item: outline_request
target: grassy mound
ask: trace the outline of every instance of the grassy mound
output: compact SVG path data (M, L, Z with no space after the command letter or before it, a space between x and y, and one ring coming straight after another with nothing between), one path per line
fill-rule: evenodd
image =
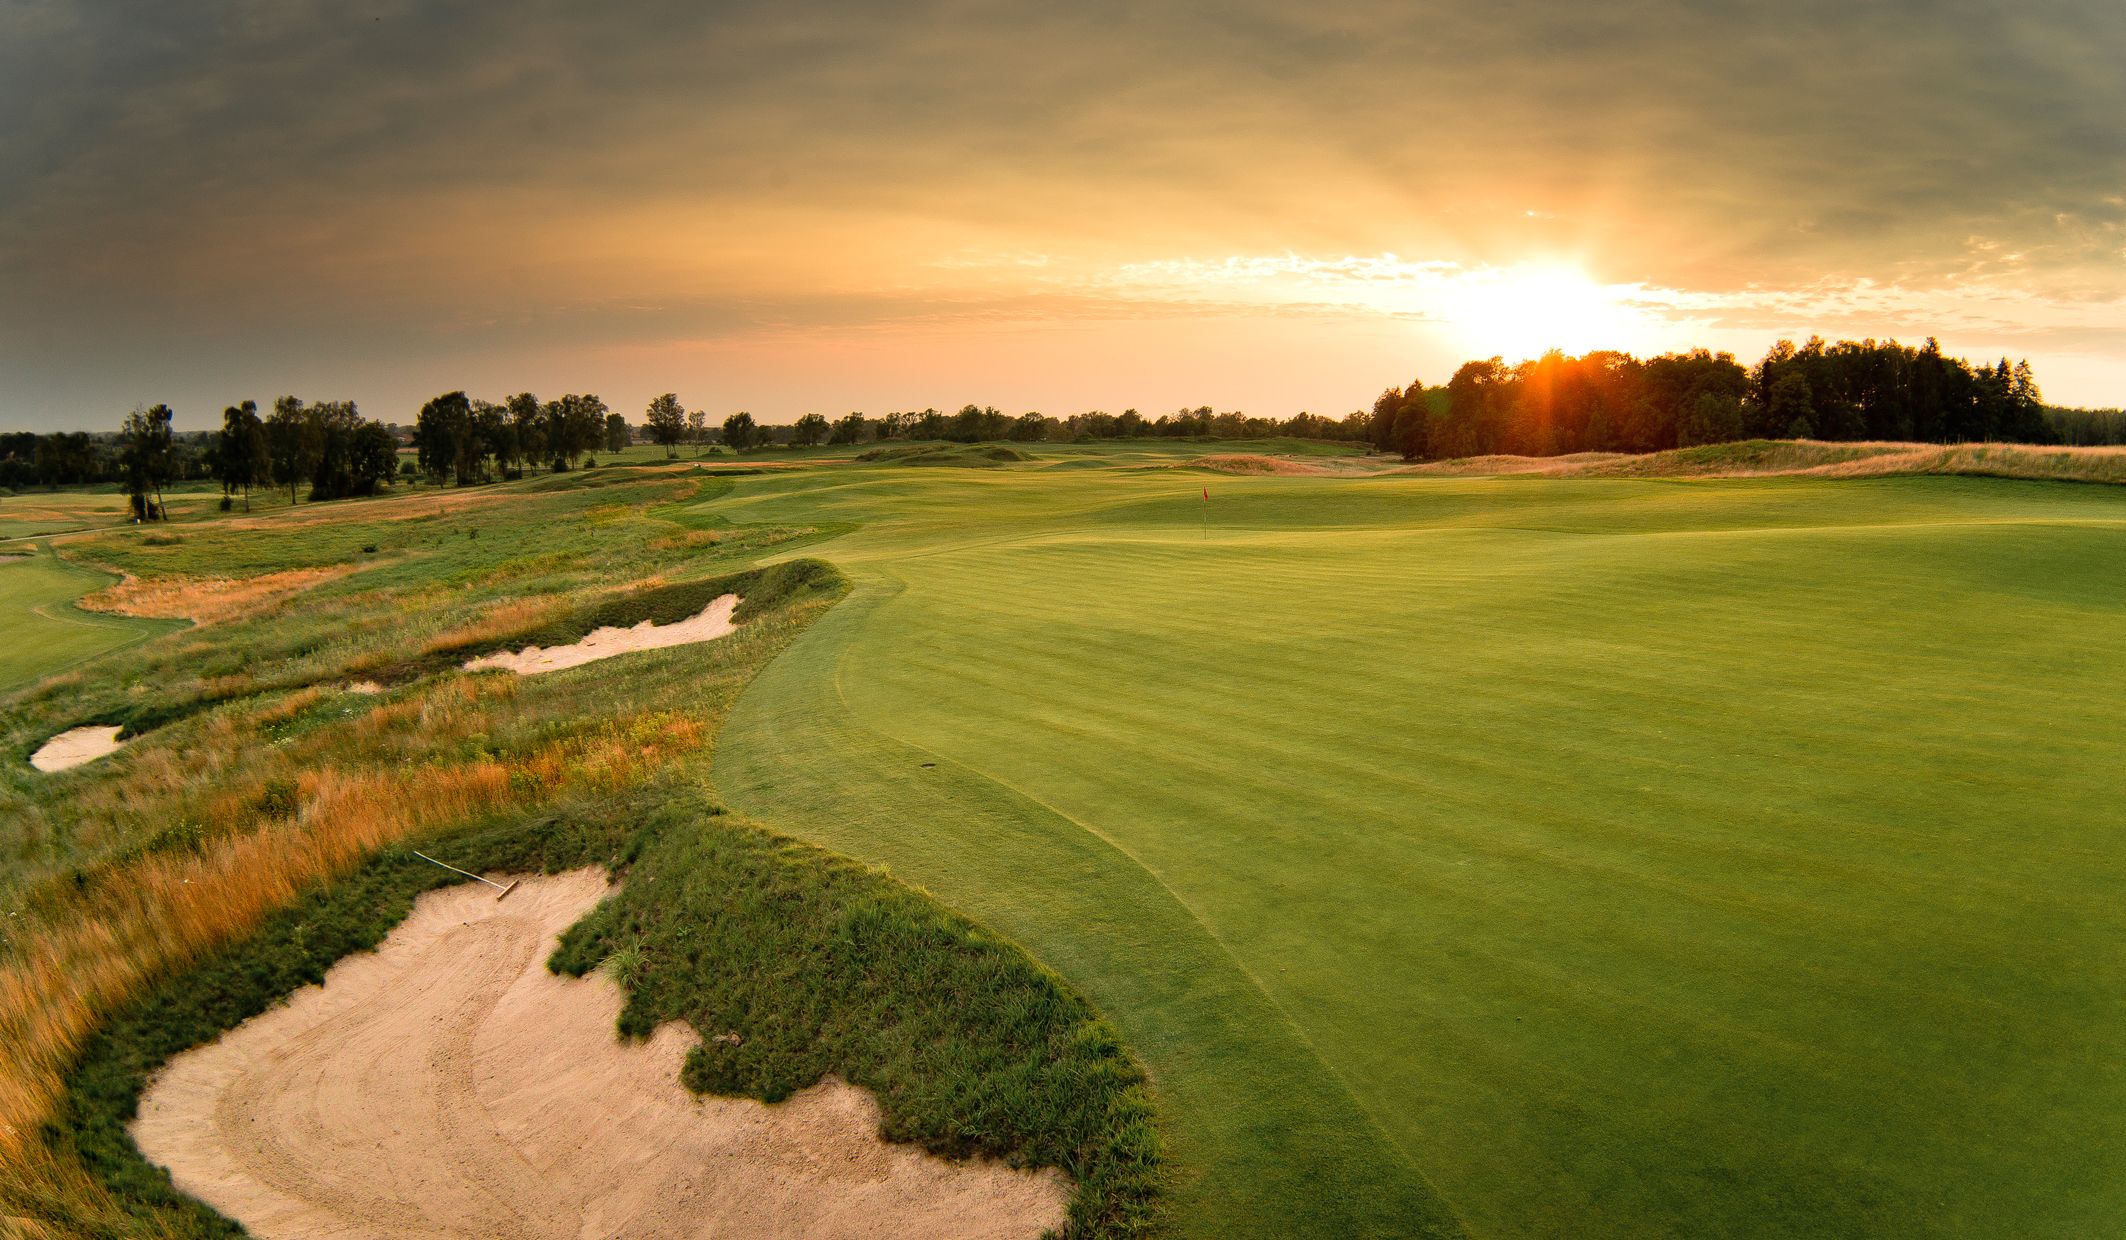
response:
M777 1101L833 1072L876 1092L886 1117L886 1136L951 1156L983 1155L1066 1170L1078 1183L1068 1235L1086 1237L1142 1235L1153 1224L1160 1150L1142 1074L1111 1030L1056 978L1020 952L879 873L734 821L680 782L645 786L628 797L581 798L555 811L412 843L473 869L551 872L602 863L627 885L569 934L551 967L580 975L619 949L632 963L617 975L630 994L620 1033L645 1034L665 1019L687 1019L705 1038L737 1030L738 1048L704 1040L681 1075L691 1088ZM117 1014L87 1046L45 1140L61 1157L74 1156L113 1192L131 1217L105 1226L182 1237L239 1236L237 1225L175 1190L165 1172L141 1158L126 1130L149 1078L168 1059L260 1013L299 987L319 981L335 959L379 944L422 892L462 880L393 846L343 882L312 888L253 935L165 981Z
M1207 455L1184 462L1180 467L1201 469L1224 474L1240 476L1309 476L1333 472L1321 466L1264 454L1230 453Z
M1746 440L1589 462L1560 462L1557 472L1585 476L1634 477L1733 477L1800 473L1877 457L1903 454L1915 445L1863 443L1829 443L1813 441Z
M874 449L857 455L859 461L902 465L988 468L1006 464L1027 462L1034 458L1018 448L1002 443L977 444L916 444Z
M1892 442L1830 442L1803 440L1747 440L1635 455L1588 453L1554 457L1484 456L1425 463L1400 472L1456 476L1535 474L1560 477L1678 478L1734 478L1779 476L1866 477L1937 475L2112 483L2126 483L2126 448L1982 444L1941 445Z

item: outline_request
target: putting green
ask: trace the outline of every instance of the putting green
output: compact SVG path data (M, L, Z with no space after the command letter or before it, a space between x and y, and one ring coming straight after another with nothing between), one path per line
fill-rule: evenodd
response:
M741 478L701 510L742 522L861 523L857 532L809 549L848 570L858 590L753 684L718 744L717 777L726 798L778 827L878 863L1019 939L1098 1002L1146 1059L1160 1090L1177 1165L1176 1222L1189 1235L2097 1234L2126 1214L2126 858L2117 779L2126 759L2126 491L1935 477L1864 482L1225 477L1052 461L994 472L853 466Z
M87 612L74 605L76 599L115 580L110 575L59 560L46 546L29 555L0 557L0 630L8 638L0 646L0 692L9 691L94 657L180 626L180 622L148 620Z

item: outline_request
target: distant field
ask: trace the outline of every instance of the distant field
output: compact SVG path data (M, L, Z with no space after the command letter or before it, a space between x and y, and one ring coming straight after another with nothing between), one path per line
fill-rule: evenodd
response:
M811 549L852 574L858 590L753 684L717 749L721 790L761 819L890 868L1026 943L1116 1018L1159 1082L1178 1162L1184 1235L1403 1235L1429 1223L1482 1235L2090 1235L2126 1214L2126 922L2118 781L2126 753L2126 495L2107 488L1966 479L1642 481L1624 479L1230 478L1193 477L1036 464L984 471L860 467L740 478L701 510L739 522L860 523L859 532Z
M171 623L84 612L73 604L81 595L111 582L111 576L57 560L47 549L28 556L0 557L0 629L8 638L0 644L0 692L11 690L38 678L177 626Z
M103 485L52 490L34 489L13 494L0 494L0 542L127 524L130 520L127 496L119 486ZM182 521L214 513L220 497L219 485L211 482L188 482L166 488L164 498L172 519ZM262 494L257 497L261 508L272 507L272 498Z

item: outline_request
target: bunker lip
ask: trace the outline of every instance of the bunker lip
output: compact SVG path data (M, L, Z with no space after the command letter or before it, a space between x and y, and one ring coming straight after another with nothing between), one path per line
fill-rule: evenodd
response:
M473 882L428 893L375 952L349 957L282 1005L169 1062L145 1091L132 1132L146 1158L169 1167L176 1184L261 1235L379 1234L871 1237L1038 1236L1065 1224L1069 1184L1057 1173L1016 1170L994 1161L952 1162L879 1136L880 1111L868 1092L830 1078L773 1106L748 1099L696 1098L678 1082L679 1061L698 1039L689 1027L669 1023L644 1042L623 1043L614 1030L623 997L610 979L557 977L543 966L562 932L610 891L601 871L525 877L507 902Z
M30 763L35 769L49 773L69 769L108 755L118 750L123 744L119 737L124 725L89 725L68 730L51 737L30 756Z
M501 651L467 661L463 666L468 672L498 667L525 676L560 670L628 653L720 639L736 630L733 614L741 600L737 594L723 594L694 616L662 627L647 619L631 627L600 627L571 645L544 648L530 646L516 652Z

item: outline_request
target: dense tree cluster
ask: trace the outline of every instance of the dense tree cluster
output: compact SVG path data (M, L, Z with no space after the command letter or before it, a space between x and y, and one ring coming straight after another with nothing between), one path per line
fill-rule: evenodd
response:
M123 433L78 431L43 433L25 431L0 433L0 488L22 490L34 487L122 484L126 481ZM202 432L173 432L167 461L169 481L194 480L213 476L214 435Z
M363 419L352 401L305 402L292 395L278 398L272 411L260 420L251 401L225 410L223 430L216 445L216 476L222 480L225 494L248 493L252 487L267 484L288 487L291 503L306 483L310 500L327 500L373 494L397 473L397 439L391 429L376 421Z
M1813 337L1803 345L1779 341L1754 368L1745 371L1731 356L1700 350L1642 360L1614 351L1571 357L1554 352L1509 368L1498 358L1464 363L1443 388L1389 388L1374 402L1367 435L1376 448L1413 459L1502 454L1542 456L1587 451L1645 452L1749 438L2047 443L2056 437L2027 363L1976 366L1943 355L1932 338L1921 348L1870 340L1826 343Z
M2045 411L2048 426L2055 442L2068 445L2095 446L2126 444L2126 409L2084 409L2049 407Z
M520 476L525 466L544 466L556 472L574 468L580 460L603 447L612 452L625 447L632 432L623 415L612 413L599 396L573 393L544 403L531 393L518 393L500 404L471 398L462 391L451 391L428 401L417 415L413 438L419 472L437 481L466 485L487 480L497 472L504 477Z

